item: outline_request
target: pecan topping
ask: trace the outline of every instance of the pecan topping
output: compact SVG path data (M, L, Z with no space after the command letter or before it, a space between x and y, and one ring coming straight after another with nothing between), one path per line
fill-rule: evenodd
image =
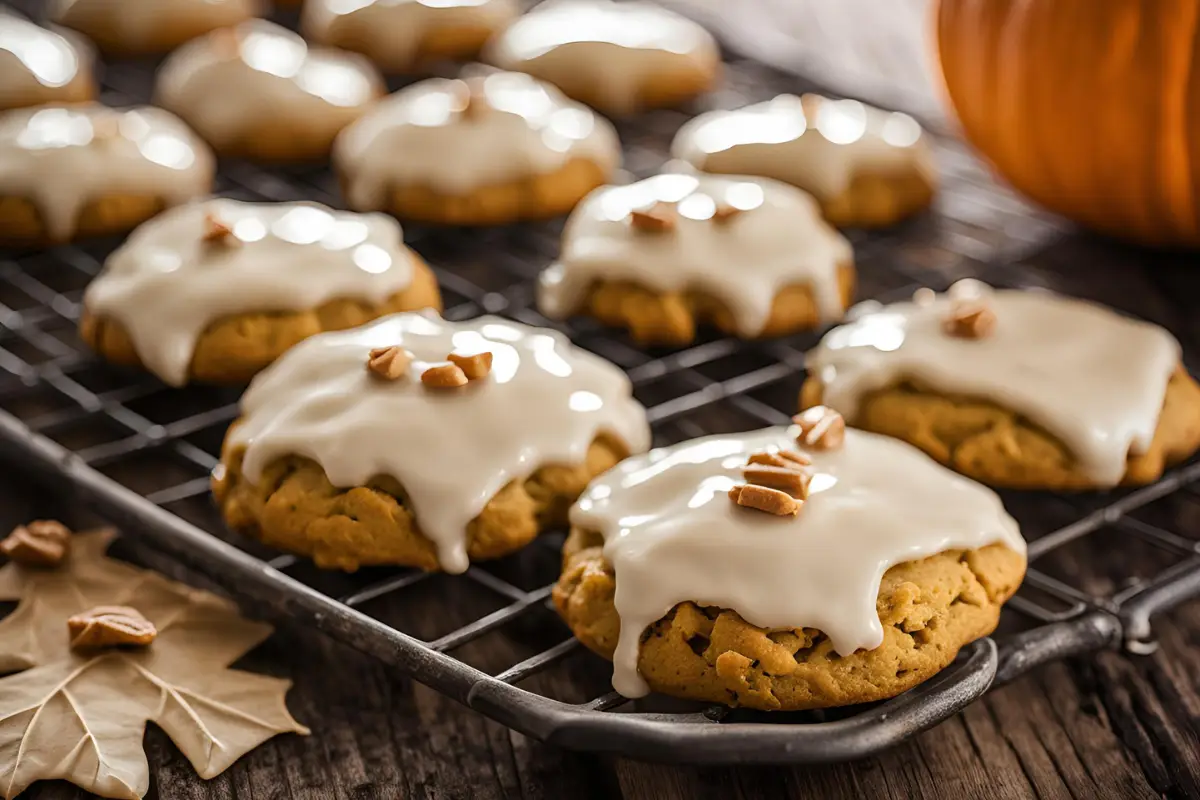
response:
M749 455L748 464L758 464L776 467L799 467L811 465L811 459L804 453L785 451L773 452L762 451Z
M808 491L808 487L812 477L811 473L799 465L787 467L748 464L743 470L743 475L748 484L777 489L801 500L806 499Z
M459 368L465 375L468 380L477 380L487 377L492 367L493 355L489 350L470 355L465 355L452 353L448 355L448 361Z
M120 118L118 113L113 112L111 113L103 113L93 117L91 121L92 127L92 137L94 142L98 142L110 140L116 138L120 132Z
M421 375L421 381L427 387L435 389L444 389L457 388L467 384L468 379L465 373L457 364L447 363L429 367Z
M118 606L99 606L70 618L67 622L71 649L79 651L90 651L122 646L144 646L150 644L158 634L155 626L134 608Z
M214 215L210 213L205 215L204 224L204 232L202 236L202 242L209 245L231 245L241 242L233 234L233 230Z
M995 314L989 307L979 300L953 302L950 311L943 321L943 329L948 335L959 338L974 339L986 338L993 333L997 320Z
M713 222L720 224L727 224L733 221L736 217L742 213L742 209L727 205L719 205L715 210L712 217Z
M24 566L39 567L56 567L63 561L69 551L71 535L69 529L57 521L47 520L40 520L15 528L6 539L0 542L0 554L12 561Z
M729 491L729 496L737 505L754 509L780 516L795 516L799 511L804 502L794 498L785 492L770 488L751 484L733 486Z
M677 212L673 204L662 202L657 202L648 209L636 210L631 211L629 219L631 225L635 230L650 233L664 233L675 229Z
M845 423L843 417L837 412L824 406L815 406L794 417L793 422L800 426L801 431L796 441L801 445L817 450L830 450L839 448L843 443L845 435Z
M367 366L372 375L385 380L394 381L404 376L413 359L411 354L403 348L398 346L381 347L370 350Z

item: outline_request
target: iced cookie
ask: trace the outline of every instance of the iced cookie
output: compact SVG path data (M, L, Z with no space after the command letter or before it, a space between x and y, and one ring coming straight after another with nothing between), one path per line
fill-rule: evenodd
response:
M75 103L88 101L94 98L96 90L92 69L93 55L81 41L39 26L0 8L0 110L54 103Z
M607 114L626 115L647 109L676 106L710 89L719 79L721 63L718 47L710 34L694 22L651 3L602 0L549 0L512 24L485 47L484 59L502 68L529 73L558 86L564 93Z
M768 177L790 183L816 196L828 221L839 226L886 226L927 207L932 199L937 176L927 141L918 123L908 115L883 111L852 100L833 100L810 94L803 97L781 95L772 100L731 111L714 111L697 116L682 127L672 144L672 154L704 172Z
M586 194L609 179L620 163L620 146L612 125L589 109L562 96L556 89L525 74L499 72L463 80L431 79L414 84L389 97L338 137L333 156L349 206L362 210L386 210L402 218L449 224L483 225L552 217L568 212Z
M244 383L297 342L319 332L348 328L395 311L441 307L436 280L420 258L403 245L400 226L389 217L336 211L314 203L258 204L216 199L172 209L137 229L108 259L103 270L86 290L80 327L83 340L110 362L148 369L170 385L180 386L191 380L218 383Z
M832 411L827 418L800 419L800 426L694 440L630 459L591 483L569 515L573 530L564 547L564 572L552 596L563 618L586 647L614 661L613 686L627 697L640 697L650 691L766 710L797 710L879 701L915 686L951 663L960 647L994 630L1002 605L1017 589L1025 569L1025 543L995 493L947 470L908 444L844 427Z
M1179 343L1161 327L1122 316L1095 304L1038 291L994 290L972 281L956 284L946 296L923 291L911 302L853 309L850 322L830 332L808 356L808 378L802 390L801 406L823 404L839 410L852 425L907 440L954 469L989 484L1013 488L1075 490L1154 482L1168 465L1189 457L1200 445L1200 386L1181 368Z
M272 22L253 20L232 28L219 30L184 45L166 60L158 75L156 91L158 102L184 119L222 155L270 161L306 161L326 158L339 131L362 115L375 100L386 92L382 78L363 57L334 50L309 47L300 36Z
M43 106L0 113L0 246L46 245L88 236L126 232L164 208L211 192L215 166L211 151L182 121L166 111L150 107L116 109L90 104L67 106Z
M232 26L263 13L266 9L264 0L50 0L50 16L53 21L80 31L95 41L102 51L110 56L125 57L163 53L193 38L219 28Z
M542 273L537 304L545 315L557 319L582 312L611 325L627 327L635 340L648 344L684 345L695 339L697 324L710 323L726 333L745 338L778 336L840 319L851 298L854 282L852 251L847 241L823 221L811 197L789 185L764 179L664 174L630 185L605 187L590 194L571 215L564 232L560 260Z
M412 73L444 59L470 60L490 37L520 13L516 0L355 0L349 4L342 0L307 0L303 9L302 28L309 39L364 54L388 73Z
M572 345L557 333L489 316L457 324L428 313L394 315L355 330L316 336L297 346L253 382L242 401L242 417L230 430L214 483L215 495L229 525L276 547L312 557L319 566L351 570L369 564L400 564L461 574L473 560L501 557L526 545L544 528L564 523L567 509L590 480L630 453L645 451L650 439L644 409L632 398L630 381L617 367Z

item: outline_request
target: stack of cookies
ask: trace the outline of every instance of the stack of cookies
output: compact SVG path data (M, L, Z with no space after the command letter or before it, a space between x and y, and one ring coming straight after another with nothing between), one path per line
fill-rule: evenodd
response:
M616 118L693 105L721 80L718 44L698 24L646 1L547 0L522 16L515 0L443 2L303 0L300 34L264 20L261 0L56 0L45 26L4 14L0 31L31 46L0 51L0 245L43 248L96 235L128 234L83 296L80 336L115 367L146 370L168 385L249 383L213 479L213 493L231 529L334 570L386 564L462 574L472 562L515 554L547 529L569 528L553 602L580 642L614 662L613 686L630 698L654 692L769 710L829 707L890 698L946 668L962 646L991 632L1025 573L1025 541L991 486L1082 491L1150 482L1200 448L1200 388L1180 365L1180 344L1163 329L1078 300L969 283L893 306L856 306L854 249L838 228L890 226L927 208L937 185L930 143L915 119L848 100L786 95L738 109L705 111L681 125L661 173L623 182ZM436 272L406 245L399 221L485 227L566 216L559 257L537 280L537 309L551 321L583 315L626 332L633 347L687 346L710 329L738 339L774 338L833 325L812 353L793 426L701 438L652 451L650 424L625 372L554 331L497 317L445 321ZM212 197L217 159L332 164L347 211L312 202L254 203ZM93 49L115 58L163 53L152 107L114 109L94 103ZM389 96L383 74L420 78ZM445 63L477 58L483 61L445 78Z

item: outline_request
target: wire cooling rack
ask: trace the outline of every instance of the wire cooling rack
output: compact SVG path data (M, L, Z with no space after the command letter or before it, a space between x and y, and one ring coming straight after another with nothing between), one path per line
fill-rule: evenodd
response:
M849 759L879 750L947 718L989 689L1047 661L1122 644L1140 653L1152 649L1149 616L1200 592L1200 548L1171 524L1153 525L1139 512L1172 495L1200 505L1200 463L1185 464L1151 487L1131 492L1073 497L1026 493L1004 496L1031 540L1029 574L1002 619L1002 635L967 646L955 664L926 683L888 702L831 711L775 714L676 703L660 697L629 703L608 690L608 665L582 649L548 607L563 535L549 534L515 557L475 565L459 577L371 567L353 575L330 573L227 532L208 498L208 482L226 426L236 417L237 391L201 387L173 391L149 377L106 367L91 356L74 333L83 289L116 241L97 241L40 252L0 253L0 451L10 468L40 476L89 504L132 534L184 561L265 615L311 625L404 671L416 679L525 734L560 745L656 760L705 763L814 762ZM938 136L937 153L944 180L936 211L897 228L872 234L852 231L862 298L901 299L922 285L940 289L966 275L1015 286L1043 283L1045 276L1021 265L1057 240L1059 226L996 187L957 141ZM590 321L553 326L624 368L649 412L658 446L705 434L745 430L789 421L804 374L802 353L817 341L816 333L754 343L712 336L680 350L644 350ZM530 324L551 325L532 306L534 278L556 253L561 223L468 231L407 226L407 239L437 271L450 319L494 312ZM620 125L629 171L641 177L660 167L675 129L692 113L809 89L803 80L733 57L723 87L686 112L657 111ZM265 169L241 162L222 164L218 192L245 200L340 202L331 174L322 169ZM1050 554L1115 533L1104 547L1151 547L1159 556L1149 574L1118 576L1104 592L1037 567ZM105 70L103 101L116 106L149 99L153 64L117 62Z

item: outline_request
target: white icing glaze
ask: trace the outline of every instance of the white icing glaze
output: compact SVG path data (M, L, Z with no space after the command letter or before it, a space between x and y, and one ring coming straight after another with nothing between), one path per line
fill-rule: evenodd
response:
M256 378L242 399L243 420L233 432L233 444L247 444L243 465L248 480L258 481L265 466L278 457L296 454L316 460L336 487L358 486L379 475L392 476L403 486L421 532L437 546L441 568L456 574L467 569L466 528L495 494L509 482L525 478L546 464L582 464L592 441L602 432L616 436L633 452L644 452L650 440L644 409L632 398L629 380L616 366L572 345L558 333L488 316L461 323L444 321L431 312L394 315L351 331L317 335L301 343ZM456 390L431 390L419 382L420 373L455 350L494 353L489 377ZM415 356L406 376L391 382L372 378L365 366L371 348L400 345Z
M353 42L355 50L368 53L386 69L403 70L411 68L419 58L422 44L433 33L464 28L498 31L520 13L516 0L307 0L303 8L302 27L307 37L315 41L347 45Z
M103 272L88 286L84 303L93 314L118 320L128 331L138 355L148 369L171 385L184 385L197 340L210 323L237 313L309 309L334 299L351 298L378 304L410 285L413 271L410 251L403 244L400 224L383 215L334 211L317 203L255 204L215 198L170 210L139 227L107 260ZM231 245L203 241L209 215L232 230Z
M625 696L640 697L649 690L637 670L640 634L677 604L685 601L731 609L755 626L771 629L811 627L826 633L839 654L878 647L884 639L875 604L882 576L892 566L953 549L973 549L998 542L1024 554L1025 542L995 493L946 469L908 444L861 431L847 430L842 449L810 452L814 472L808 498L797 517L781 517L735 505L726 494L732 486L744 483L741 472L751 452L796 450L796 428L776 427L746 434L700 438L629 459L593 481L570 513L573 526L599 532L605 538L604 555L615 571L615 606L622 622L614 660L614 687Z
M720 58L714 38L698 24L652 3L640 2L613 3L609 0L549 0L515 22L486 46L484 59L503 68L528 72L553 83L582 76L594 82L600 95L605 98L604 107L620 113L636 112L643 87L657 76L676 73L680 60L694 62L701 70L713 69Z
M91 82L91 53L79 42L0 9L0 108L11 108L37 102L47 102L77 94Z
M345 181L348 202L352 207L371 210L386 206L386 193L391 187L404 184L427 185L447 194L462 194L481 187L556 171L573 158L591 159L610 173L620 165L620 146L613 125L584 106L562 96L554 87L520 73L495 72L479 78L487 106L475 113L463 114L470 92L465 81L436 78L416 83L390 96L340 135L335 145L334 160Z
M814 95L780 95L772 100L731 111L711 111L692 119L681 128L672 145L672 155L706 172L770 177L798 186L826 202L844 194L856 174L863 172L883 173L916 170L933 182L935 171L927 141L918 123L908 115L883 111L853 100L832 100Z
M233 25L263 13L266 9L262 0L51 0L50 18L55 22L84 31L95 28L112 29L124 42L126 48L145 51L156 39L162 29L180 25L197 28L196 20L204 20L206 30Z
M571 215L564 232L561 260L546 270L539 281L539 309L551 318L563 318L577 311L593 283L602 280L628 280L664 293L697 289L717 297L730 309L743 336L757 336L768 321L775 296L787 285L810 284L824 320L840 319L843 309L837 278L839 264L849 264L853 255L848 242L822 220L811 196L783 183L757 178L731 178L706 175L662 174L630 185L601 187L584 199ZM677 203L678 215L675 231L651 234L633 229L628 218L632 210L649 208L657 202ZM711 218L718 205L743 209L742 213L720 224Z
M182 46L167 59L159 72L156 93L161 104L191 121L198 132L219 149L269 125L310 131L313 138L333 139L337 132L359 117L370 102L384 92L383 80L365 58L338 50L308 47L302 38L284 27L262 20L250 20L231 30L219 30Z
M37 206L49 236L60 241L70 238L81 209L92 200L113 194L161 197L169 204L176 204L207 193L211 189L215 165L211 150L180 120L166 111L151 107L113 109L93 104L46 106L11 111L0 115L0 195L27 197Z
M862 396L910 378L939 392L983 398L1026 417L1063 442L1092 480L1101 485L1116 485L1123 476L1128 453L1143 453L1153 439L1169 378L1180 361L1180 344L1159 326L1125 317L1098 305L1045 292L1002 290L991 292L978 283L951 291L983 291L998 320L992 335L979 339L956 338L943 332L942 321L951 305L950 296L924 297L918 302L850 310L852 321L829 332L807 358L808 368L824 385L823 402L853 422Z

